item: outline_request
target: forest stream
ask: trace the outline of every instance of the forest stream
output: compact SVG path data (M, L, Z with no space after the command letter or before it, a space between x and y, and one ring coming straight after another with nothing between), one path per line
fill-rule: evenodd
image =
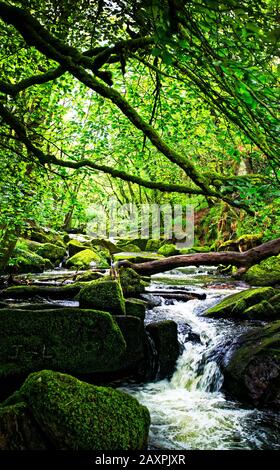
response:
M180 288L207 294L206 300L193 300L186 302L172 301L173 305L166 305L164 299L161 299L161 305L149 310L146 316L147 323L164 319L171 319L178 322L179 338L184 349L177 362L177 367L170 381L164 380L138 385L128 384L122 389L135 396L140 402L148 407L151 415L150 441L149 445L151 449L182 449L186 450L201 449L225 449L280 449L279 427L280 417L275 413L250 408L230 399L222 392L223 376L219 366L221 359L236 337L256 325L246 323L236 323L226 320L215 320L201 317L202 312L217 303L226 296L247 287L224 277L215 275L215 268L201 268L184 268L153 276L151 285L147 290L168 289Z

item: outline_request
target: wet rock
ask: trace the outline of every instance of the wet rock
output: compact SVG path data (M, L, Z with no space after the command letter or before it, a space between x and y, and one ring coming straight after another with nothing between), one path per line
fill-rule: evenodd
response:
M265 301L269 301L269 299L274 297L277 292L271 287L266 287L264 288L248 289L229 296L222 301L217 305L207 310L204 314L204 316L216 318L225 318L244 319L248 318L250 319L254 318L254 310L250 309L250 307L255 306L261 302ZM259 312L256 316L257 319L261 319L260 318ZM268 318L267 314L264 319Z
M43 370L29 376L19 391L7 403L20 400L25 403L50 444L51 448L62 450L142 450L147 446L150 418L147 408L139 404L137 400L124 392L104 387L97 387L81 381L68 375L47 370Z
M104 311L107 311L114 315L125 315L125 303L121 286L118 280L113 280L108 277L104 277L95 281L88 282L81 290L79 294L79 303L81 308L89 308L100 309Z
M10 451L19 450L47 450L48 444L45 437L25 402L21 402L8 406L0 406L0 450Z
M145 313L147 304L145 301L138 299L130 298L125 300L125 305L126 315L133 316L134 316L138 318L143 321L144 321L145 317Z
M276 321L264 327L259 328L251 332L241 336L237 341L231 353L227 357L224 366L224 374L225 378L224 385L225 389L238 398L252 404L253 406L280 409L280 321Z
M75 374L91 374L97 372L104 372L118 369L118 358L125 352L126 346L122 333L110 313L93 310L83 310L76 308L61 308L59 309L40 310L4 309L0 310L0 369L1 393L6 383L15 376L26 375L32 372L46 367Z
M149 369L150 358L148 352L148 340L142 320L134 316L116 316L115 320L118 325L126 343L126 348L123 354L119 358L117 364L118 371L126 371L126 375L132 377L137 380L145 378L147 370Z
M170 377L174 371L175 366L180 352L180 348L178 340L177 325L174 321L170 320L163 321L151 323L146 326L146 330L154 341L156 350L158 355L158 371L157 378L161 379L166 377Z

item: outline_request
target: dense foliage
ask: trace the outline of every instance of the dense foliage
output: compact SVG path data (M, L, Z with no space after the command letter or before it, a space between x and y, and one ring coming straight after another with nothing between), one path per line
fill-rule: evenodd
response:
M137 203L189 201L199 209L211 208L206 226L215 225L212 239L253 230L264 233L265 239L274 238L279 230L277 203L279 199L279 135L277 73L278 67L279 11L276 0L215 1L149 0L124 1L96 0L24 0L0 2L0 35L1 67L0 90L1 141L0 146L1 192L0 231L3 246L32 224L45 224L57 228L86 223L91 214L91 204L108 201L113 195L120 203L133 201Z

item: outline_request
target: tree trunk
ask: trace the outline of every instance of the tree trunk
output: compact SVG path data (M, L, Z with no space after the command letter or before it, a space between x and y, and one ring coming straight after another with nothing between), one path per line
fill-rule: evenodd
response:
M130 262L125 260L117 263L117 267L131 267L138 273L141 275L150 275L162 272L181 267L192 266L198 266L203 265L207 266L224 265L232 265L241 268L247 269L251 266L258 263L268 257L278 255L280 252L280 238L278 238L246 251L242 253L234 252L220 252L198 253L186 255L178 255L158 260L136 264Z

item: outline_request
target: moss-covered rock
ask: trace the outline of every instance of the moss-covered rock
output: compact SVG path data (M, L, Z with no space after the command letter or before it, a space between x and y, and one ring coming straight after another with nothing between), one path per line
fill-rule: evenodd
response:
M43 258L47 258L48 259L52 262L56 264L61 261L66 254L66 250L64 247L52 244L53 243L44 243L46 244L41 244L36 251L34 250L37 254Z
M163 245L164 241L159 239L150 239L148 240L147 241L147 245L146 243L145 251L153 252L157 252L160 248Z
M164 257L160 255L155 253L147 252L140 252L136 253L126 252L121 252L114 255L114 260L115 262L125 260L127 260L133 263L140 263L161 259Z
M47 450L47 446L46 439L28 408L27 404L23 402L21 402L8 406L0 406L0 450L12 451L17 450Z
M148 283L142 280L141 276L132 269L130 268L126 268L122 267L119 271L119 277L124 296L128 297L132 297L136 296L136 297L145 291L145 287L147 287Z
M38 273L42 272L46 269L53 267L50 260L42 258L41 256L28 250L24 250L16 247L11 258L10 259L7 267L7 271L14 273L14 272L19 273Z
M71 239L68 243L68 248L69 256L70 258L80 252L86 249L91 248L91 245L89 241L87 242L82 243L81 241L75 239Z
M54 230L53 230L49 228L41 227L39 228L33 228L30 230L29 237L32 240L43 244L45 243L49 243L65 247L65 244L63 238L65 234L63 233L59 233Z
M109 277L104 277L104 278L89 282L82 288L79 294L79 302L81 308L94 308L103 310L109 312L114 315L125 315L125 304L122 290L119 281L110 279Z
M228 391L239 399L244 400L258 407L270 407L280 409L280 321L276 321L266 326L253 331L242 336L238 341L231 355L227 355L227 362L224 366L224 371L225 379L224 386Z
M74 374L85 374L115 370L118 359L125 351L126 345L120 330L112 317L109 313L91 310L81 310L77 308L60 308L62 309L33 311L4 309L0 311L0 378L9 380L14 376L25 374L48 367L57 370L68 372Z
M115 245L111 240L103 239L91 239L91 244L93 248L94 248L98 246L103 248L104 249L108 250L111 255L118 252L123 251Z
M139 404L137 400L124 392L104 387L98 387L82 382L71 376L47 370L30 375L21 388L20 395L27 404L39 426L55 449L74 450L143 450L147 445L150 417L147 408Z
M241 319L252 318L248 313L249 307L258 304L275 296L276 292L272 287L268 287L264 288L248 289L238 293L229 296L215 306L207 310L204 314L204 316L216 318L232 318Z
M107 268L110 266L109 265L106 259L105 259L97 253L90 249L84 249L73 256L67 260L66 265L66 267L70 268L83 269L88 269L93 265L97 267L103 268Z
M158 367L157 378L160 379L171 376L174 370L180 351L178 339L177 325L174 321L170 320L166 320L164 321L156 322L148 324L146 328L149 334L152 338L154 342L157 353Z
M24 299L33 298L37 296L54 299L73 299L79 293L81 289L85 284L82 282L78 282L62 286L39 286L35 285L29 286L25 285L21 286L13 286L1 291L0 292L0 298L7 298Z
M128 251L126 247L128 245L132 243L132 244L137 246L141 251L144 251L146 246L147 240L148 239L142 238L132 238L128 239L121 239L117 240L116 245L118 247L119 251Z
M147 304L148 303L144 301L139 299L130 298L125 300L125 303L126 315L130 316L134 316L138 318L143 321L145 318L145 313Z
M175 246L177 245L171 244L165 244L161 246L158 251L158 254L168 257L168 256L172 256L176 255L180 253L180 250Z
M261 286L265 286L280 285L280 255L270 257L256 265L255 265L248 269L244 276L245 281L252 285Z

